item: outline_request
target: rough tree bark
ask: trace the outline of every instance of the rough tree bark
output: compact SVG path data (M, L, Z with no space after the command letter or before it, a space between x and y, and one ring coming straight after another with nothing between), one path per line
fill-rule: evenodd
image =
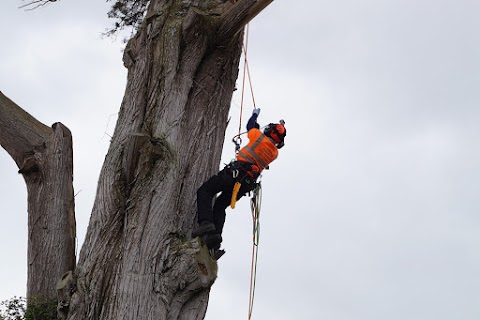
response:
M218 170L225 133L229 108L238 72L243 26L274 0L201 1L195 0L151 0L142 25L135 36L128 42L124 54L124 64L128 70L127 86L112 141L99 178L96 198L87 233L73 277L68 284L67 297L63 297L62 317L68 319L203 319L207 308L209 290L216 277L217 265L196 239L190 240L189 236L196 220L196 190L204 180ZM58 148L69 134L65 126L57 125L52 130L30 119L24 128L35 133L25 139L25 146L14 152L9 152L21 169L26 156L18 155L32 153L38 163L38 146L48 149L49 144ZM65 203L70 203L73 215L72 193L63 194ZM35 186L29 189L29 199L38 193ZM44 168L40 165L40 170L32 173L32 181ZM57 185L50 180L56 187L48 197L59 192ZM68 209L64 215L71 217ZM24 173L28 185L29 176Z
M27 297L34 297L49 300L56 300L56 283L64 273L75 268L75 244L76 232L74 210L73 187L73 167L72 140L70 131L60 123L55 123L51 128L42 124L22 109L0 92L0 144L9 153L16 163L26 182L28 198L28 253Z

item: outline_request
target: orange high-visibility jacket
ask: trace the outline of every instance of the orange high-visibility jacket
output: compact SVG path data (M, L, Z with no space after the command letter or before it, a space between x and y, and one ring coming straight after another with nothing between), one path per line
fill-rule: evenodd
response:
M259 166L260 171L267 167L270 163L276 159L278 155L278 150L275 144L257 128L251 128L248 132L249 143L245 147L241 149L237 155L237 160L250 163Z

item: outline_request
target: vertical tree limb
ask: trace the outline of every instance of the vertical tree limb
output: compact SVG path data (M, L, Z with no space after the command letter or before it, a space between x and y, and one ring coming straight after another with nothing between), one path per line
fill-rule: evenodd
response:
M48 300L56 300L56 284L65 272L75 269L75 242L76 234L74 210L73 185L73 158L71 133L63 124L57 123L50 128L44 125L29 114L0 92L0 144L13 158L25 180L28 194L28 259L27 298L36 297Z

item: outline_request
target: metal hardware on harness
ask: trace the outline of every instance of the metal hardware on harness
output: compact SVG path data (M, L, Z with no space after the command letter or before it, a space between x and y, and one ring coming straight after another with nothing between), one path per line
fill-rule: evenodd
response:
M233 178L235 178L236 179L239 175L239 170L232 170L232 174Z
M241 135L239 135L235 136L232 140L232 141L235 145L235 152L237 155L241 147L242 140L240 136Z

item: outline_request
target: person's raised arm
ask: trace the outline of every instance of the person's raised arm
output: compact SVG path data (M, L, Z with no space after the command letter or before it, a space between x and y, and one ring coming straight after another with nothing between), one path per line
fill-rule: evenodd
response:
M248 121L246 126L248 131L252 129L252 128L256 128L259 129L260 127L261 126L257 123L257 119L258 117L260 112L260 108L255 108L252 113L252 115Z

